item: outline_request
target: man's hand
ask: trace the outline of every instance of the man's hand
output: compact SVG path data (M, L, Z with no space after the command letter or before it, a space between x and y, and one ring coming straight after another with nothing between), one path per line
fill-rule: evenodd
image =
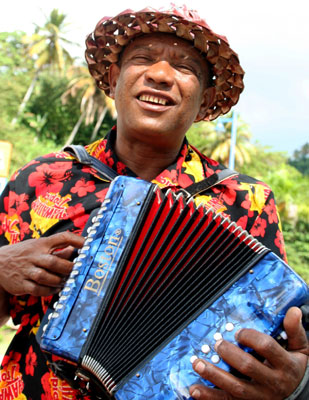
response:
M84 238L70 232L61 232L46 238L30 239L16 244L4 246L0 248L0 284L5 291L14 295L19 295L30 294L36 296L46 296L51 295L59 291L63 285L65 279L70 273L73 266L73 262L69 260L74 248L81 248L84 242Z
M250 379L242 380L205 361L199 359L194 362L193 367L203 378L211 382L221 390L199 385L193 385L190 389L190 393L193 398L201 400L236 400L240 399L257 400L281 400L286 398L295 390L304 376L309 354L309 347L305 331L301 323L302 314L300 309L294 307L289 309L284 320L284 328L288 337L288 346L287 351L282 347L271 337L251 329L243 329L237 332L236 338L239 343L253 349L265 359L263 363L230 342L224 341L217 342L216 351L223 360Z

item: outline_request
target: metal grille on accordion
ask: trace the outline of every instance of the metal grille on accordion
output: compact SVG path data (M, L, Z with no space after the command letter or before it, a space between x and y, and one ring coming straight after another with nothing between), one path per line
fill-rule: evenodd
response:
M287 309L293 305L300 306L309 300L308 286L290 267L246 232L223 216L201 206L196 207L193 200L185 201L181 194L177 196L171 192L163 194L156 185L134 178L119 176L112 183L105 199L89 230L85 245L74 262L74 268L52 311L42 322L43 331L37 334L42 351L62 357L61 368L54 365L69 382L74 375L76 386L80 380L86 382L86 388L94 383L102 398L131 399L190 399L188 387L195 383L212 384L203 380L193 371L192 362L196 357L203 357L228 371L230 367L219 358L214 349L215 341L223 337L235 343L234 333L244 326L275 336L283 336L282 321Z

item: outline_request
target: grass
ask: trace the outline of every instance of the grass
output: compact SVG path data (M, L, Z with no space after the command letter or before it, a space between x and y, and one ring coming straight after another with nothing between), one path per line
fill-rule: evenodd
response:
M14 328L9 324L5 325L3 325L0 329L0 356L4 355L12 339L16 332L16 329Z

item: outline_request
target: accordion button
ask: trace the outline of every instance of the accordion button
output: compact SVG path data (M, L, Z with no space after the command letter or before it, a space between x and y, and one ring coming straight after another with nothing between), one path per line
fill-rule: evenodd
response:
M287 340L288 338L288 337L285 331L283 331L280 333L280 337L284 340Z
M234 324L232 323L227 323L225 327L226 331L230 332L233 331L234 327Z
M220 332L216 332L213 337L214 337L215 341L221 340L222 338L222 336Z
M191 355L190 362L192 363L199 358L195 355L193 355L192 357Z
M216 364L219 363L220 359L221 358L217 355L213 355L211 358L212 363Z
M206 354L208 354L211 350L209 345L205 344L201 347L202 352Z

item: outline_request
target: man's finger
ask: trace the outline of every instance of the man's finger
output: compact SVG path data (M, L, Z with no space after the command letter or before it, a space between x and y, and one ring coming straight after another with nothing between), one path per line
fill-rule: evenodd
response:
M244 351L239 347L230 342L222 340L216 344L216 350L221 359L222 359L230 366L234 368L241 373L247 377L251 378L255 381L261 383L266 383L273 378L273 371L266 365L262 363L250 354Z
M26 280L31 281L40 286L44 286L48 287L59 288L63 287L64 283L64 279L63 277L56 274L51 273L43 268L33 267L28 271L28 276Z
M211 382L216 386L226 392L230 394L230 397L223 397L225 399L246 399L265 400L265 393L261 389L257 389L254 384L253 384L248 381L242 380L219 368L212 364L198 358L193 364L193 369L203 378ZM205 392L210 393L208 388ZM213 397L206 397L206 399L211 398ZM222 395L217 393L217 396ZM218 397L220 400L222 397Z
M252 329L248 329L244 328L237 332L236 337L237 341L241 344L254 350L261 356L267 360L274 368L280 369L284 367L288 368L291 361L289 354L277 341L270 336L260 332Z
M70 273L73 267L73 262L57 256L52 254L44 254L36 261L35 265L39 267L47 270L53 273L63 276L68 276Z
M197 400L227 400L232 397L230 397L224 392L222 390L209 388L209 387L201 385L193 385L190 389L190 396ZM235 398L232 400L236 400Z
M283 324L288 337L288 349L296 351L296 350L301 351L308 355L308 342L306 334L302 324L302 313L300 309L296 307L291 307L288 311L285 317Z
M72 246L75 248L80 248L83 246L85 239L84 237L77 235L71 232L61 232L48 237L39 239L43 246L43 240L45 246L49 246L51 252L52 252L57 249L61 249L66 247L68 246Z

